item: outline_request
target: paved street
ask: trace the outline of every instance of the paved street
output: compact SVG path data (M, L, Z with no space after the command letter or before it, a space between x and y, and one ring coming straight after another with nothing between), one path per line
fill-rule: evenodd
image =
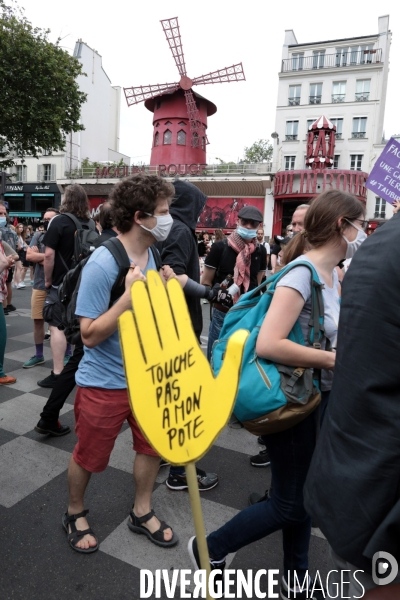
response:
M52 366L49 343L45 342L45 364L26 371L21 365L34 354L32 323L30 316L30 285L25 290L14 290L13 304L19 309L6 318L8 337L5 366L6 374L17 376L17 384L8 387L0 386L0 512L1 534L0 557L0 600L61 600L75 598L90 600L134 600L139 598L139 569L192 569L186 550L187 541L193 533L188 493L169 491L164 484L169 468L160 469L154 494L154 506L156 513L173 527L180 537L179 546L169 549L161 549L150 543L145 536L137 536L128 529L126 523L133 496L131 433L125 424L119 436L106 471L93 477L86 497L86 507L90 509L89 521L100 541L100 551L90 555L77 554L69 548L61 523L61 517L67 506L67 466L76 440L75 433L59 438L41 436L34 431L41 409L50 392L39 387L36 382L49 373ZM260 450L254 435L228 426L200 464L203 469L218 472L221 485L202 495L202 504L207 532L221 525L247 505L248 494L252 491L264 491L270 482L270 468L252 468L248 457ZM277 533L230 556L231 568L254 569L282 568L281 534ZM316 528L311 538L310 571L318 569L323 577L327 572L327 543ZM74 428L73 393L65 405L61 421ZM208 329L209 305L204 305L206 324L204 332Z

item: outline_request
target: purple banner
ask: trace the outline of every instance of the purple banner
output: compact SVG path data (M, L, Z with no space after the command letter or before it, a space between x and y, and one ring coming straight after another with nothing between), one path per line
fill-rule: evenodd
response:
M380 156L377 160L370 174L366 183L366 187L391 204L395 201L400 199L400 141L391 138Z

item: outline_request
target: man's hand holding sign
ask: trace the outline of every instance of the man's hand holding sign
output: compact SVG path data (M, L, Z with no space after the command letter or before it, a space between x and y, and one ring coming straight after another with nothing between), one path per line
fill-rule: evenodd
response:
M249 333L243 330L238 331L232 336L228 344L223 366L217 378L215 378L194 334L183 292L177 280L171 278L166 287L156 271L149 271L146 282L136 281L131 287L132 311L126 311L119 319L120 336L132 411L148 441L160 455L174 465L185 465L202 566L209 571L209 566L195 466L195 462L207 452L227 422L232 411L236 395L244 344Z

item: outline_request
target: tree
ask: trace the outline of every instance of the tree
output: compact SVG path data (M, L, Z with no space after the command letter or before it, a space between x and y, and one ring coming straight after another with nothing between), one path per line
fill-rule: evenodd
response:
M23 14L22 10L10 7L0 0L0 170L14 165L16 158L21 159L25 156L33 156L37 158L41 149L56 151L65 149L65 134L85 129L79 122L81 105L85 102L86 94L80 92L76 79L78 75L83 74L81 63L70 55L58 45L60 40L53 44L48 41L49 31L33 27Z
M245 147L244 152L245 153L244 160L245 163L253 163L270 162L272 158L273 150L273 146L269 142L269 140L259 139L258 141L254 142L252 146L248 147Z

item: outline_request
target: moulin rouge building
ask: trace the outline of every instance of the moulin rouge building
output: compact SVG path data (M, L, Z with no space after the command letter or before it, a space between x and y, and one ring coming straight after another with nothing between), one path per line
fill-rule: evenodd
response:
M142 102L153 118L149 122L149 143L151 131L151 157L149 166L102 167L97 169L76 169L73 179L56 180L62 188L76 180L87 189L93 215L107 198L112 186L122 177L138 172L156 173L169 178L183 177L201 189L209 198L198 225L199 229L211 231L219 226L229 232L235 227L238 212L244 204L256 205L264 214L265 235L280 234L290 222L295 208L327 189L335 189L352 193L365 203L371 228L380 220L391 216L391 207L364 187L367 176L384 146L383 123L387 84L391 35L388 16L378 18L378 32L373 35L308 43L298 43L293 31L286 31L279 76L278 95L274 139L274 154L272 163L225 165L207 165L208 128L217 109L213 102L197 92L197 86L228 82L243 82L245 78L242 63L193 78L187 73L178 20L169 18L161 23L179 74L176 82L124 88L128 107ZM141 106L131 110L144 110Z

